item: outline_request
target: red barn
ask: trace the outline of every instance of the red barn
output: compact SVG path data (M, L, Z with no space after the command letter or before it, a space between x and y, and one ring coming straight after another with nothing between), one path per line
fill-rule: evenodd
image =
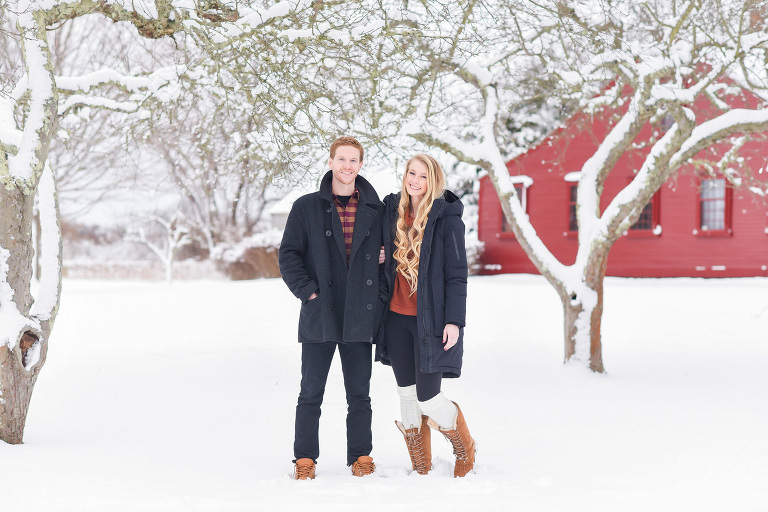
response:
M647 206L638 222L613 246L608 259L607 275L631 277L670 277L675 276L708 277L768 276L768 210L765 200L744 187L732 188L724 178L698 172L692 165L683 169L662 187ZM563 264L573 264L578 245L575 221L575 193L579 171L611 128L610 116L606 113L595 117L579 114L541 143L508 163L507 167L533 226L546 246ZM506 223L495 189L486 175L480 185L478 237L486 245L480 260L482 274L537 272ZM601 205L604 209L620 190L630 183L650 147L639 147L621 158L607 179ZM742 147L737 165L749 168L754 175L765 177L768 166L768 141L751 141ZM716 107L707 99L699 99L694 106L697 116L708 118L716 114ZM716 162L731 146L724 144L702 152L696 158ZM638 140L649 140L653 132L666 129L663 122L660 126L646 126ZM739 95L726 97L732 107L743 107L752 102Z

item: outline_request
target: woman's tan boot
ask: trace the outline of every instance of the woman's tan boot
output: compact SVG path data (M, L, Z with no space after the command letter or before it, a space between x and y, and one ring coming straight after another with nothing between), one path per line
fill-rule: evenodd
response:
M413 468L419 475L426 475L432 466L431 457L431 434L429 426L427 424L428 418L422 415L422 420L420 428L405 429L401 422L395 421L396 425L403 435L405 440L409 455L411 459Z
M464 477L467 473L473 469L475 460L475 443L469 432L461 410L457 404L453 402L457 408L457 417L453 429L442 429L431 417L428 421L429 426L442 433L453 446L453 452L456 457L454 473L454 477Z

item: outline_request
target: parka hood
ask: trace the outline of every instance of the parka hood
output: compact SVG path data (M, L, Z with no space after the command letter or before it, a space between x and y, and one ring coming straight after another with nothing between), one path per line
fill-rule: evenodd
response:
M437 199L433 205L433 210L438 205L438 201L442 201L445 205L442 210L440 216L456 215L461 217L463 210L463 204L458 196L449 190L445 190L442 198Z
M449 190L445 190L441 198L436 199L431 210L437 213L436 218L452 215L461 217L463 213L463 204L458 196ZM401 197L401 192L389 194L383 201L388 209L396 211ZM430 212L430 218L434 215Z

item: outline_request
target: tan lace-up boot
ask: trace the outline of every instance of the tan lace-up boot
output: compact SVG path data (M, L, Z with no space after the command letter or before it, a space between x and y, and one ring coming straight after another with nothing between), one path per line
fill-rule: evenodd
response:
M461 410L457 404L453 402L457 408L457 418L453 429L442 429L431 417L428 421L429 426L442 433L453 446L453 452L456 457L454 473L454 477L464 477L467 473L473 469L475 458L475 442L470 434Z
M361 456L352 464L352 472L354 476L360 476L360 477L371 474L375 471L375 465L371 456Z
M431 455L431 432L427 422L428 418L422 415L422 420L420 428L405 429L403 423L395 421L397 427L403 434L411 461L413 469L420 475L426 475L432 466Z
M315 479L315 464L313 460L309 458L302 458L295 461L294 472L294 479L298 480Z

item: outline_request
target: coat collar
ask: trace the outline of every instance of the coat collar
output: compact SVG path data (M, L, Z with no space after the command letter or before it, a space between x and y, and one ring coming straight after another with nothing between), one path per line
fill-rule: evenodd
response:
M355 186L359 192L360 196L359 202L363 203L379 203L380 205L379 197L372 185L364 178L358 174L355 180ZM333 202L332 182L332 171L329 170L323 177L320 185L319 194L321 198L329 202Z

